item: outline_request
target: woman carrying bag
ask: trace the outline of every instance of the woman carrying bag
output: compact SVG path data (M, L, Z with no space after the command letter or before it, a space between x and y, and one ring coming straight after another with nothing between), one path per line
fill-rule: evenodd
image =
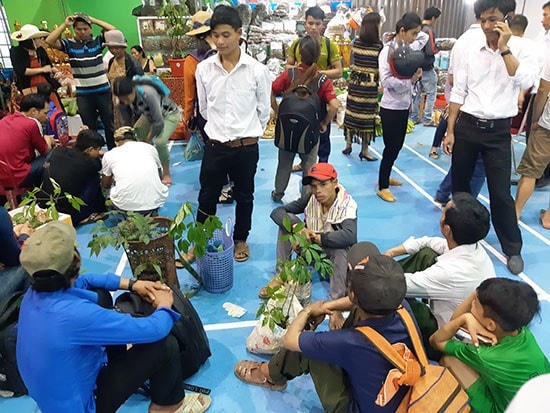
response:
M52 76L55 71L48 56L44 47L44 39L50 34L45 31L41 31L34 25L26 24L18 31L11 34L11 39L15 40L19 42L18 46L15 46L10 49L10 57L14 70L17 89L24 95L31 93L36 93L36 87L41 84L48 83L52 86L53 90L50 95L50 99L58 109L64 110L56 90L61 86L57 80Z
M291 92L300 85L304 85L315 91L319 97L321 105L328 105L328 110L322 120L319 115L326 112L321 108L318 114L321 134L326 131L337 112L339 104L335 94L332 81L324 75L320 74L316 63L320 55L320 45L315 39L309 36L305 36L300 40L299 47L301 62L296 67L288 69L278 76L272 84L272 107L277 115L279 111L279 107L276 101L275 96ZM278 164L275 179L275 188L271 194L272 200L280 203L287 187L292 169L292 165L296 152L279 149L278 154ZM299 153L302 164L302 169L306 174L316 161L319 144L318 141L308 153ZM278 116L277 122L281 122Z

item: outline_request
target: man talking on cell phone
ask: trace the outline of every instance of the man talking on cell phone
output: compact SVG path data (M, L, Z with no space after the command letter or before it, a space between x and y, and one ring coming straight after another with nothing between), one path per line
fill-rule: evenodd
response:
M470 182L478 153L482 156L487 176L492 221L503 251L507 258L507 267L511 273L518 274L523 271L524 264L521 256L522 240L516 217L513 199L510 192L511 164L511 120L518 112L517 103L520 90L532 87L538 74L536 51L523 48L514 37L505 18L515 11L515 0L477 0L474 7L480 12L480 21L485 37L471 44L454 66L454 84L451 92L447 134L443 142L443 150L452 157L452 182L453 192L470 192Z

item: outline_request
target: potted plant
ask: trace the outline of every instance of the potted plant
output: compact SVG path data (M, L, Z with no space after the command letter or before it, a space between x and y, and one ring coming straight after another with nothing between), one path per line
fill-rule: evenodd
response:
M216 216L208 217L204 223L197 222L194 216L192 207L190 203L185 203L180 208L173 220L168 218L160 217L149 217L133 212L126 213L128 218L109 228L104 221L100 220L91 232L92 238L88 244L90 255L98 255L104 249L112 245L116 250L123 247L127 254L134 278L153 280L160 280L174 287L179 288L175 264L175 254L179 257L184 267L197 281L200 285L202 281L200 276L192 266L183 258L192 245L197 258L205 254L209 239L216 229L222 229L222 222Z
M66 192L62 191L61 187L55 180L50 178L53 190L49 195L43 191L41 187L36 187L26 193L18 207L10 212L14 224L22 224L28 222L31 228L36 228L50 221L62 219L71 217L68 215L61 215L57 209L57 204L59 200L66 199L69 203L76 211L80 211L81 206L85 205L85 202L81 199Z
M184 53L186 43L185 35L188 31L189 10L185 2L180 3L169 0L165 0L163 7L159 10L157 16L165 18L166 32L170 39L170 43L172 51L171 57L169 60L172 76L177 77L183 77Z
M320 245L311 242L301 231L306 225L302 222L293 227L289 219L285 218L282 225L288 234L281 236L281 240L290 242L293 247L291 254L287 259L280 259L277 263L276 270L281 284L268 288L268 299L263 301L260 305L256 315L258 317L262 316L262 326L267 326L273 331L277 326L285 330L291 321L290 314L295 297L303 307L311 302L311 291L312 271L318 272L322 279L326 279L333 271L333 264Z

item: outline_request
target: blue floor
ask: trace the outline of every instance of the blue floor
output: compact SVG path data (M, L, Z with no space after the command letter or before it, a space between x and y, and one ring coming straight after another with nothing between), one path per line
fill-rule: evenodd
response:
M252 230L249 241L252 256L246 263L235 263L235 279L233 289L223 294L211 294L201 290L192 300L207 329L213 355L201 370L186 382L213 389L211 412L323 412L309 377L302 377L290 383L284 392L275 392L243 384L233 375L233 365L242 358L261 359L255 355L247 354L245 343L259 303L257 292L274 274L276 227L268 217L275 205L270 199L277 159L277 153L272 141L264 140L260 143L260 160L256 177L255 205ZM419 126L408 136L392 176L405 181L403 186L391 189L399 200L391 205L382 201L374 194L379 162L360 162L358 155L360 148L354 144L352 155L346 156L341 154L344 144L341 130L333 128L331 161L339 172L339 179L359 204L358 239L375 242L382 251L399 244L411 235L438 235L440 211L432 201L432 196L450 164L450 159L443 154L439 160L428 159L434 129ZM550 279L548 272L550 257L550 232L541 228L538 222L538 210L548 207L550 189L536 190L525 208L521 225L524 242L523 255L526 263L525 273L520 276L536 288L541 300L541 317L533 322L532 329L545 353L550 356L550 323L544 315L550 314ZM171 150L172 176L175 183L171 188L169 200L161 211L162 215L173 216L182 202L189 201L195 205L199 188L198 177L200 162L183 162L183 147L175 143ZM119 251L106 251L97 259L90 259L86 246L93 224L78 229L78 240L83 258L83 268L90 272L116 272L125 277L130 277L129 267ZM32 413L40 411L28 396L14 399L0 399L0 412ZM498 276L515 278L506 269L495 234L492 230L486 239L486 245L493 260ZM121 408L120 412L147 412L148 401L144 397L135 395ZM238 320L227 315L221 305L228 301L246 308L247 313ZM317 280L313 287L313 299L319 299L328 297L328 285ZM288 202L298 195L298 176L293 176L284 201ZM218 214L223 220L233 215L233 206L219 206ZM380 137L372 147L372 153L379 157L383 147ZM520 142L515 144L519 160L525 144ZM182 284L191 282L181 269L180 278ZM487 191L483 188L480 199L487 204Z

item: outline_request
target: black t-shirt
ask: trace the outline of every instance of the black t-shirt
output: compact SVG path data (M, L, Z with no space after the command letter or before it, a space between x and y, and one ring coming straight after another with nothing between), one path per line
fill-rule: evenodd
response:
M80 196L83 190L91 181L96 180L99 184L99 172L101 168L101 163L99 159L92 158L81 151L73 148L57 147L52 151L49 163L49 167L44 171L42 189L48 193L53 193L53 187L49 179L51 177L59 184L63 191L75 196Z

